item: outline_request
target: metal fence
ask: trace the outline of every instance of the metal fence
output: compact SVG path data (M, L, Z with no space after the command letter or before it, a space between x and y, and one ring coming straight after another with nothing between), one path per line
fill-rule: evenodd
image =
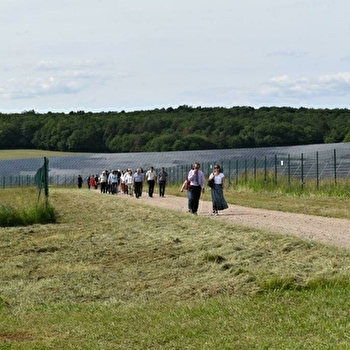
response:
M350 156L349 147L342 148L324 151L307 152L298 154L294 153L287 154L282 152L273 154L262 153L256 152L256 157L246 157L242 156L236 157L227 157L223 159L206 161L201 160L201 168L207 177L212 172L214 164L219 163L229 184L236 184L249 181L268 181L278 185L281 181L289 183L297 181L302 185L309 180L313 180L318 188L322 181L331 182L335 184L341 179L350 180ZM18 174L20 175L0 176L0 186L3 188L35 185L35 176L28 174ZM169 184L182 183L186 177L192 165L193 164L181 164L165 168L169 175ZM76 186L78 174L78 173L60 174L49 175L49 184L60 186ZM160 172L160 167L155 167L156 171Z

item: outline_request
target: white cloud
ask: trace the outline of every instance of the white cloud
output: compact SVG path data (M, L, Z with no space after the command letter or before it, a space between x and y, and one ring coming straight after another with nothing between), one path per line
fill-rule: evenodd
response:
M77 93L83 89L84 85L82 82L68 78L49 76L45 78L40 78L30 77L19 79L10 79L0 86L0 97L8 99L17 99L26 98L45 95L44 96L64 94L68 94Z
M293 98L297 98L329 96L337 96L350 94L350 72L339 72L341 73L324 75L314 78L303 77L297 79L293 79L286 75L271 78L269 82L262 87L261 94L267 96L275 96Z
M267 57L282 57L301 58L306 56L307 54L306 52L288 51L275 51L277 52L272 52L267 54Z
M104 64L101 62L89 60L80 61L66 62L57 61L49 60L42 60L33 65L35 70L41 71L62 70L72 69L75 70L87 69L91 70L92 69L99 69L103 68Z
M88 88L94 86L95 88L103 85L105 81L114 77L121 79L125 78L126 74L120 74L116 73L112 75L105 71L105 65L99 62L86 60L87 61L63 62L47 60L47 61L43 60L30 66L26 64L25 66L17 67L20 70L33 73L31 74L24 74L19 77L11 77L0 82L0 98L11 99L23 99L34 98L37 96L48 96L74 94L78 94ZM9 72L11 73L14 70L10 68Z

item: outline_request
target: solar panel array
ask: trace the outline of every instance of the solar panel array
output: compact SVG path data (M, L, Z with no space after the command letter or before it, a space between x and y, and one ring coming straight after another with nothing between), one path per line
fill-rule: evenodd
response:
M75 183L78 173L85 177L91 174L100 174L102 170L121 169L130 168L134 170L139 167L148 169L151 165L158 169L164 166L173 176L173 181L181 181L193 162L198 161L202 164L202 168L208 172L214 163L220 163L233 177L238 165L239 171L250 170L254 167L261 169L267 166L272 169L276 166L276 160L281 173L285 172L287 161L292 175L298 176L302 168L306 177L324 176L322 177L332 176L335 166L340 177L349 177L350 169L350 143L335 143L300 146L255 148L243 149L203 150L191 151L168 152L122 153L94 154L83 154L49 158L50 182L59 183ZM4 183L10 178L34 176L38 168L42 166L43 158L24 159L6 160L0 161L0 177Z

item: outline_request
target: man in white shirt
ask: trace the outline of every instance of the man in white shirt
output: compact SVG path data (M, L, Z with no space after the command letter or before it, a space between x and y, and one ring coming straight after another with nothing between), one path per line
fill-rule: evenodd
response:
M153 166L151 166L149 170L146 173L146 180L148 184L148 193L149 197L153 197L155 183L156 177L157 176Z
M189 205L191 209L192 214L197 215L201 193L204 193L205 179L204 173L200 170L200 163L196 162L193 167L190 171L188 175L188 181L190 181L190 185L191 197Z

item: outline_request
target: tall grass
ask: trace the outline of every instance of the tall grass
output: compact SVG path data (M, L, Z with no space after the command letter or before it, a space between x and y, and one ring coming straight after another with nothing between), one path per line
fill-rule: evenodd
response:
M0 227L29 226L27 225L40 224L55 223L57 219L56 216L56 212L50 201L45 198L38 198L38 194L34 188L18 188L14 189L4 189L0 191L1 200L0 209Z
M279 176L269 170L268 172L257 172L256 175L249 173L231 181L231 185L238 190L247 190L255 192L259 192L263 191L295 195L314 195L340 197L348 197L350 194L350 180L342 178L338 179L330 178L320 180L307 178L302 180L283 175Z

